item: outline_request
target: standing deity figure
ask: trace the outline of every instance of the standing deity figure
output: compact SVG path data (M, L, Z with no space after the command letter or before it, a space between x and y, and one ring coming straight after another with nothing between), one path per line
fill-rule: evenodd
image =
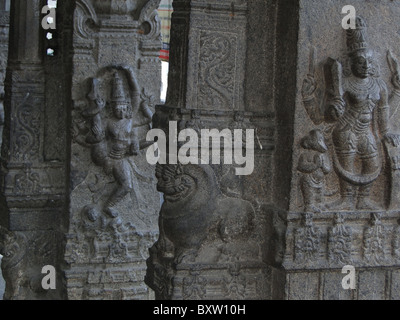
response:
M310 72L304 81L302 91L304 105L308 114L315 125L320 125L324 122L330 123L329 127L332 128L332 140L333 148L332 152L334 167L339 179L340 198L336 201L326 204L327 209L352 211L356 210L380 210L379 205L371 200L371 190L374 183L381 174L383 163L382 141L389 145L398 146L398 135L389 133L389 105L388 90L384 81L379 78L379 74L373 51L368 47L367 26L363 18L357 16L355 29L346 30L347 46L347 56L351 70L343 77L342 65L339 61L329 58L324 70L325 75L327 103L319 105L316 98L317 87L314 76L315 68L315 49L311 50L310 61Z
M382 166L382 157L380 151L379 137L393 144L393 135L388 133L389 112L388 91L385 82L379 78L372 50L368 47L367 26L362 17L356 17L356 28L347 30L347 45L352 75L342 79L341 67L337 61L332 64L332 89L331 96L326 109L326 117L336 122L332 135L335 168L340 178L340 199L328 205L329 209L342 210L376 210L380 207L369 198L373 184L380 174ZM374 117L377 113L377 131L375 128Z
M123 81L118 71L115 72L112 82L112 87L111 98L112 116L102 120L101 113L107 103L100 96L98 90L98 80L93 78L92 89L88 96L90 103L89 108L84 111L84 116L91 118L91 130L87 137L86 142L92 145L92 159L98 165L103 167L106 174L112 175L116 182L116 187L106 201L104 211L109 217L116 218L119 214L116 208L117 204L128 194L133 190L133 174L131 166L129 162L129 157L138 155L139 151L148 145L141 145L137 132L137 127L151 122L152 114L148 106L145 102L141 102L140 89L135 76L132 70L127 69L128 75L128 83L130 88L129 97L126 95ZM144 116L144 122L133 121L133 111L140 111Z

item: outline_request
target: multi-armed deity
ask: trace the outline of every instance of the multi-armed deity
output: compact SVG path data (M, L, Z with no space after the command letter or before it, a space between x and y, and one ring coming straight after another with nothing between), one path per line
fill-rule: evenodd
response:
M390 113L388 89L384 81L380 78L379 71L373 52L369 46L367 34L367 26L363 18L357 16L356 23L356 28L347 30L347 56L350 68L349 72L343 72L342 64L338 61L330 58L325 65L326 101L321 107L316 98L316 84L314 76L314 52L312 53L310 73L303 83L303 95L305 108L315 125L325 124L324 132L331 132L330 136L333 147L330 152L333 159L335 171L339 179L339 186L340 198L326 206L328 210L350 211L359 210L373 211L383 209L371 199L371 189L382 172L384 160L384 153L382 145L393 147L399 146L398 135L390 133Z
M91 119L91 129L85 141L92 146L92 159L98 165L103 167L106 174L114 176L116 187L106 201L104 210L106 214L113 218L119 215L116 207L121 200L133 190L133 179L132 164L129 160L130 157L138 155L139 151L149 145L139 140L137 127L147 124L151 126L152 113L149 107L147 99L141 99L141 91L133 71L129 68L121 68L127 75L127 79L129 90L129 95L126 94L123 79L120 74L120 70L115 69L112 81L111 102L112 116L102 120L102 111L106 105L105 100L101 98L99 91L99 79L92 79L92 89L88 96L91 105L84 112L84 116ZM133 120L133 113L140 114L140 118Z

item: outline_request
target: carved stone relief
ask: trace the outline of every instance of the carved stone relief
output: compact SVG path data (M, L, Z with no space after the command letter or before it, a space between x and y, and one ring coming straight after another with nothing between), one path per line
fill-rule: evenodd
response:
M301 188L304 200L304 212L321 212L324 208L325 183L324 182L325 175L331 172L332 168L331 167L330 160L326 153L328 149L325 143L325 140L323 134L320 130L312 130L302 141L302 146L304 150L299 159L298 170L302 173L301 184Z
M75 50L73 55L72 122L71 164L70 221L65 257L68 264L66 271L68 298L73 299L151 299L153 294L144 283L146 260L149 255L148 250L158 238L157 215L159 211L161 199L156 187L154 168L148 164L146 157L146 134L152 127L152 121L155 105L159 100L160 82L160 63L158 56L161 45L159 19L156 11L160 0L118 1L99 1L79 0L75 9L73 42Z
M6 280L6 291L4 296L4 300L12 300L16 299L23 300L46 300L63 299L62 295L55 290L43 290L41 268L46 265L55 265L57 257L53 254L61 247L63 243L60 235L54 232L11 232L0 226L0 251L4 255L1 266L3 275ZM56 283L61 283L61 277L57 275Z
M384 225L382 223L380 214L376 213L372 215L371 222L371 226L367 228L364 233L364 257L369 264L376 265L380 265L385 262L386 258L386 236L387 232Z
M152 116L149 106L155 98L147 95L145 91L141 91L132 69L125 70L129 77L129 93L125 93L124 80L115 68L111 82L112 89L109 104L109 110L102 112L106 105L106 101L101 96L99 92L99 79L91 79L92 88L88 96L89 106L83 110L82 115L90 123L85 141L90 146L93 163L103 168L105 174L113 178L116 184L115 188L107 198L102 208L109 217L116 218L119 214L116 207L129 193L139 193L138 188L133 186L133 174L141 175L131 159L131 157L137 156L142 149L148 146L143 142L145 137L139 137L139 128L145 126L150 127Z
M229 110L234 103L235 81L235 74L237 50L237 39L235 34L218 34L202 31L200 34L200 55L199 68L198 97L197 105L212 109Z
M220 192L214 192L219 189L213 170L209 166L179 165L158 165L157 169L158 185L158 190L164 193L164 202L161 213L160 222L160 238L155 246L163 257L172 257L177 263L185 259L203 259L207 257L198 257L200 247L207 238L213 239L217 237L221 243L228 243L243 236L251 230L252 220L254 216L254 210L250 203L243 200L226 197ZM190 225L195 229L187 229L188 219L193 221ZM205 186L208 186L208 193L203 191ZM214 235L210 234L210 230L215 231Z
M348 265L352 263L352 252L353 248L352 243L353 238L352 235L352 228L346 225L345 221L345 217L342 213L338 213L335 218L335 225L330 229L329 234L328 242L329 248L328 247L329 255L329 260L332 264L341 265Z
M325 105L321 105L316 97L317 85L314 78L315 66L315 48L310 55L310 73L304 81L302 90L304 105L311 119L316 126L325 123L324 131L330 141L331 148L330 153L339 182L339 190L340 198L327 205L328 210L348 211L359 210L378 210L383 209L383 199L378 203L372 200L370 196L373 184L382 173L384 158L381 141L385 145L398 146L398 136L391 133L389 118L389 99L387 86L380 77L374 54L369 46L367 25L363 18L357 17L356 29L347 31L347 45L350 70L343 71L342 62L329 58L324 67L326 88L326 100ZM372 124L377 119L377 130ZM375 137L380 137L378 141Z
M139 85L135 71L130 67L115 66L100 70L95 78L88 79L89 88L86 98L86 103L81 104L74 120L74 141L87 150L92 164L76 178L72 194L75 198L79 193L81 200L86 202L79 211L79 215L74 218L74 224L67 247L67 261L72 264L83 263L96 265L104 263L115 264L128 264L147 260L148 250L156 240L158 232L156 215L161 201L152 181L154 171L146 164L145 149L150 145L145 142L146 133L151 127L152 111L155 98ZM133 283L139 285L143 276L137 275L137 279ZM82 294L86 297L91 289L87 288ZM116 298L120 293L111 292L111 297ZM104 283L112 284L112 280ZM98 297L103 296L99 292Z
M321 245L321 232L319 228L314 226L313 221L313 214L305 213L304 218L303 227L295 230L295 260L299 263L313 263L311 262L319 259Z
M324 299L324 296L313 294L322 290L336 298L356 299L361 297L359 292L379 292L378 288L363 279L377 278L386 283L384 297L389 298L390 287L397 286L397 280L393 276L398 264L398 216L399 208L398 195L399 187L398 166L400 139L397 117L399 102L399 64L394 49L387 47L375 48L377 24L368 26L366 21L375 19L369 15L368 19L357 16L355 29L337 29L344 37L343 48L332 49L332 45L323 45L315 38L318 32L305 36L301 30L304 51L300 54L302 63L302 78L299 106L296 113L300 120L295 120L295 162L292 167L296 170L294 188L290 211L287 216L286 243L283 264L289 273L286 289L295 292L289 294L289 300L303 297ZM346 265L353 265L358 271L363 268L357 281L357 291L352 295L343 295L340 290L329 287L336 275ZM298 295L302 285L312 286L314 291ZM319 61L319 55L328 56L331 49L338 57ZM380 268L386 266L386 273L381 277ZM310 48L309 36L316 40ZM312 137L320 143L310 144ZM301 276L308 280L296 282ZM298 139L296 130L302 134Z
M267 288L258 285L252 275L259 275L268 269L260 256L262 243L261 236L263 228L262 209L256 205L256 201L245 193L244 180L237 176L231 166L166 164L167 165L157 165L156 174L158 181L158 190L164 194L164 201L160 214L160 238L150 250L150 257L147 262L147 270L146 283L155 290L157 298L168 299L202 299L228 297L235 299L244 299L267 296ZM192 129L199 133L206 128L211 128L218 123L211 119L217 115L223 118L225 124L234 129L256 126L248 121L249 115L242 112L228 113L224 114L209 110L186 110L159 106L154 118L154 126L168 132L168 124L170 120L177 121L180 129ZM223 269L224 277L219 276Z
M311 132L317 132L320 137L320 152L326 155L325 160L318 163L326 163L325 169L320 172L319 179L314 178L313 188L307 178L316 162L312 166L311 155L307 158L307 153L302 151L299 158L298 170L302 173L299 182L303 196L305 212L338 212L335 225L331 230L329 243L334 244L332 237L340 237L343 245L341 258L330 249L330 259L351 258L351 236L353 227L344 227L340 212L377 212L373 215L380 216L382 211L397 209L397 175L396 156L398 152L399 138L396 117L398 102L398 61L390 51L387 56L390 71L392 75L393 93L389 95L386 83L381 79L378 62L370 44L367 25L364 18L356 17L356 29L346 31L347 54L337 60L329 58L324 65L323 74L325 78L325 92L319 88L315 77L317 54L315 47L311 47L309 72L303 82L302 92L303 104L308 115L315 127ZM375 218L374 228L368 227L364 233L364 250L369 253L363 257L368 260L378 259L373 244L377 244L381 227L380 218ZM381 190L380 199L372 199L371 191L377 180L386 174L390 175L388 180L380 179L380 184L385 181L390 182ZM324 181L324 174L336 178L330 181L330 191L327 187L321 192ZM335 201L329 202L327 197L331 197L337 193L340 197ZM329 162L333 163L334 172L330 173ZM300 144L305 151L304 141L308 141L306 136ZM324 204L323 208L318 207L319 202ZM310 171L301 170L302 165ZM384 170L387 162L389 170ZM316 179L321 187L316 187ZM379 253L384 254L384 248Z
M367 25L367 21L377 22L377 18L356 18L356 28L345 31L326 30L332 21L319 22L310 14L312 6L329 10L341 1L333 0L327 5L315 1L225 0L174 0L170 84L166 106L154 107L158 103L160 70L158 58L160 25L156 10L161 0L75 0L62 28L64 56L44 67L37 54L24 60L20 49L8 76L8 118L2 157L0 219L0 252L4 254L3 271L8 281L6 299L153 299L152 287L157 299L190 299L353 298L373 297L394 298L398 295L400 252L399 220L400 156L400 69L395 46L387 54L387 63L372 48L380 33ZM255 129L255 172L249 177L236 176L233 166L168 164L151 167L146 160L146 133L154 127L167 131L169 121L177 121L179 129L194 129L199 135L202 129ZM59 282L65 284L66 295L43 291L40 286L38 265L60 264L56 255L64 258ZM358 269L358 291L342 294L340 287L340 269L349 263ZM384 25L397 21L400 5L392 1L384 4L354 0L362 8L376 9L382 5L385 12ZM46 81L57 75L57 63L63 63L63 80L46 85ZM48 98L59 87L68 89L65 97ZM329 33L335 44L320 45ZM309 71L304 69L312 38ZM340 31L343 36L345 54L340 54ZM25 16L21 14L17 20L26 29ZM336 56L320 63L318 56ZM37 9L31 16L34 21L40 15ZM390 36L379 45L398 38ZM258 40L260 32L269 35ZM20 5L30 2L13 0Z
M46 145L44 137L47 123L53 115L46 114L47 100L46 80L51 78L45 71L42 43L40 36L40 1L29 2L16 0L11 2L12 23L14 23L10 29L8 63L6 58L3 62L3 69L7 64L7 74L5 82L5 123L3 135L1 170L0 251L4 256L2 267L6 283L5 299L60 299L65 298L62 285L51 292L43 289L41 285L42 276L41 271L45 265L59 266L64 245L63 237L61 231L65 218L64 212L66 194L65 163L59 160L47 161L45 154ZM66 123L66 118L58 119L60 128ZM59 66L58 75L65 72L64 66ZM61 283L62 274L60 271L56 282ZM56 90L61 91L65 89L61 83ZM1 41L5 38L4 28L2 28ZM5 23L3 11L0 24Z

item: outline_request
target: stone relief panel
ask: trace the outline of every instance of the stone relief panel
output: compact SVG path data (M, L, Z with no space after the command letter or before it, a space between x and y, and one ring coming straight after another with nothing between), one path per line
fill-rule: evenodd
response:
M160 197L153 182L154 169L146 163L145 150L150 145L144 141L147 133L151 126L155 97L139 86L134 69L130 67L117 66L100 69L97 77L88 79L88 90L86 102L81 104L76 112L73 129L74 135L74 142L83 148L89 157L84 157L88 163L82 168L82 162L74 164L72 197L74 197L74 207L73 226L69 235L66 257L69 264L90 264L89 270L98 273L97 268L102 264L124 264L125 275L132 263L143 264L148 256L148 250L158 237L157 215L160 205ZM144 273L138 272L134 281L132 277L116 281L122 271L111 267L109 280L93 282L81 293L84 297L93 298L117 299L129 285L141 287L142 294L137 297L146 297L146 290L143 283ZM110 289L109 297L104 290L95 294L90 291L102 285L110 286L121 281L121 286L117 291ZM75 289L70 294L75 295ZM84 278L90 277L87 273Z
M208 4L197 2L192 2L193 10L190 17L195 21L196 27L192 29L192 35L189 41L187 64L188 64L188 76L186 98L186 108L191 109L208 110L241 111L245 110L244 103L244 84L246 49L245 32L247 3L244 1L238 4L222 2ZM206 7L208 11L204 12L201 7Z
M399 53L393 44L399 40L396 24L400 7L392 2L380 3L366 3L360 0L353 3L357 9L356 28L345 31L340 25L340 14L330 16L326 21L309 15L309 10L324 11L325 7L316 1L300 1L299 51L297 55L298 77L296 84L292 177L290 207L285 220L287 224L283 265L288 272L286 287L289 299L313 298L318 299L361 299L367 297L374 299L390 299L398 295L394 293L398 285L397 271L399 264L398 248L399 210L398 158L399 144L398 110L399 102ZM319 255L312 256L304 263L297 259L299 238L306 244L308 234L297 231L304 229L303 215L313 214L313 228L320 230ZM341 269L346 265L353 265L357 271L357 290L345 292L341 286ZM304 147L304 141L314 131L319 132L326 148L318 153ZM317 171L318 157L324 157L330 169ZM308 164L310 172L316 171L311 183L306 184L308 175L300 164ZM341 9L345 3L333 0L332 5ZM312 290L304 292L303 288L312 286Z
M234 99L235 95L235 74L237 54L237 48L238 42L235 34L222 34L216 35L215 33L202 31L200 34L200 52L198 90L197 105L204 106L213 110L229 110L235 103Z
M60 230L64 227L65 216L66 182L65 163L59 158L53 158L54 153L50 146L53 142L64 151L67 147L63 139L58 140L65 132L66 117L56 115L59 110L63 110L63 104L57 104L46 95L53 90L61 92L65 90L64 83L57 81L52 82L52 75L47 72L42 43L38 39L42 36L40 25L40 1L13 1L11 4L13 16L11 20L14 24L10 29L10 47L7 69L5 103L5 125L2 158L1 182L2 196L0 222L3 228L0 233L1 252L6 257L3 261L3 273L7 282L5 299L61 299L64 291L61 285L51 293L41 288L41 268L46 265L59 266L64 243ZM52 120L58 123L57 135L47 126ZM59 64L57 77L65 73L64 65ZM51 103L55 112L47 112ZM6 36L2 27L1 41ZM3 13L1 23L5 22ZM66 9L60 5L60 10ZM48 151L53 154L48 157ZM56 281L62 282L58 277Z
M386 60L374 51L370 39L371 30L368 26L365 18L358 16L356 20L356 30L349 29L344 34L346 52L336 59L330 58L319 63L317 48L311 47L308 60L309 64L308 72L302 83L301 100L309 125L305 125L301 130L312 130L299 141L297 156L297 204L293 207L298 209L289 214L288 221L286 251L283 263L290 269L313 269L324 266L328 268L342 267L347 264L366 267L383 266L392 266L398 263L397 251L398 207L398 167L396 162L400 139L397 119L399 66L397 57L391 50L387 51ZM310 248L310 253L318 243L319 238L319 254L311 255L302 262L298 257L303 257L305 248ZM313 227L304 228L300 215L313 216ZM386 61L390 81L385 81L381 71L382 66Z
M39 98L34 98L28 93L21 102L15 109L15 117L18 122L16 125L15 133L13 137L15 144L13 148L13 160L17 162L38 161L42 158L41 152L42 148L41 138L43 137L41 123L43 111L43 106L40 106L42 100Z
M316 227L313 222L313 214L308 214L306 213L303 219L303 227L299 228L295 230L295 260L300 264L304 264L311 263L316 260L318 260L321 252L321 232L320 228Z
M364 268L381 266L390 267L397 266L399 262L399 237L397 232L399 228L398 218L395 213L350 213L346 212L326 213L303 213L303 218L298 217L295 212L288 215L288 227L286 231L286 245L283 263L286 268L296 270L315 270L321 268L333 269L337 268L341 269L346 265L352 265L358 268Z
M398 64L397 59L389 50L387 57L388 65L392 75L391 82L394 90L390 94L388 86L380 76L380 69L377 57L371 47L368 35L369 28L364 18L358 16L356 30L347 30L346 35L347 53L337 59L329 58L323 67L325 87L321 89L315 79L316 67L316 49L311 47L309 74L304 78L302 90L303 104L308 115L315 126L315 130L320 130L326 139L327 153L333 164L335 178L337 185L331 182L325 196L326 200L336 195L337 201L327 201L325 211L352 211L356 210L367 211L396 210L397 206L397 198L394 194L398 184L397 171L397 153L400 141L396 118L398 103ZM371 191L379 185L384 184L381 193ZM308 200L303 196L303 202Z
M219 255L225 250L229 250L229 243L244 236L251 231L252 221L254 217L254 209L249 202L236 198L225 197L221 191L214 192L219 189L214 172L209 166L181 165L159 165L157 168L158 190L164 193L164 203L162 208L160 238L154 248L162 257L169 257L178 262L199 258L203 263L207 261L210 263L218 257L208 256L201 256L201 245L208 239L212 241L218 239L221 253L214 252ZM214 188L207 187L209 191L204 192L206 186L213 186ZM194 230L188 228L188 223Z
M389 150L397 149L399 145L399 137L390 119L394 103L390 98L387 85L380 76L378 60L372 49L369 41L367 24L364 18L357 17L355 30L349 29L346 33L347 55L338 59L329 58L324 65L325 90L320 90L314 76L316 63L316 48L311 48L309 73L304 80L302 89L303 103L308 115L317 129L322 131L327 142L327 153L333 164L334 172L337 178L338 184L331 194L338 192L338 200L327 203L326 211L380 211L390 207L390 199L386 199L385 193L381 193L380 198L372 197L372 190L378 181L383 184L385 172L386 155ZM390 54L388 58L393 75L392 82L396 83L397 62ZM389 176L393 177L396 171L392 169ZM392 155L392 161L397 159ZM383 188L390 189L391 185Z
M147 165L144 150L149 145L145 143L145 134L150 128L152 113L150 109L154 100L146 91L139 87L133 68L111 67L100 71L100 78L89 79L90 87L87 97L87 104L81 106L81 118L76 120L74 126L74 142L86 147L91 156L92 165L87 168L84 175L75 177L73 194L79 194L87 200L87 204L82 208L80 217L77 217L80 225L85 231L79 232L90 239L88 247L92 249L88 257L97 258L101 250L103 259L108 256L112 256L114 251L120 253L122 260L129 258L128 250L132 250L126 242L133 241L141 230L156 230L156 219L160 202L157 192L152 184L152 172L151 167ZM135 254L141 256L146 250L142 248ZM147 235L150 242L157 232ZM109 246L109 239L115 239L115 245ZM106 249L101 249L101 242ZM139 244L131 244L135 247Z
M268 284L271 280L269 267L264 263L261 251L265 229L264 213L267 209L262 199L269 187L269 182L255 183L252 178L236 177L234 167L229 165L194 165L166 164L157 166L158 190L164 194L164 200L159 219L160 237L151 249L147 265L146 282L155 292L158 299L255 299L268 296ZM268 176L269 168L265 168L273 156L273 115L245 112L244 97L244 81L246 50L247 1L178 1L174 2L173 26L171 33L171 44L175 49L171 53L171 64L166 106L158 106L154 119L154 126L168 133L169 121L176 121L179 129L192 129L200 136L202 129L254 129L257 133L256 159L260 176Z
M100 1L79 0L77 4L74 17L74 32L73 81L72 96L73 100L71 133L72 137L70 183L70 224L65 258L68 264L66 271L68 296L72 299L151 299L152 293L144 283L145 262L149 255L148 250L158 237L158 216L161 200L160 195L156 189L155 168L149 165L146 159L146 134L152 127L151 123L155 105L159 100L161 62L157 59L161 45L159 20L157 10L160 0L126 1Z
M365 229L364 234L364 242L363 251L364 257L369 264L376 265L380 265L385 262L386 258L386 242L387 238L386 236L387 232L386 227L382 224L381 217L379 213L372 214L371 225Z

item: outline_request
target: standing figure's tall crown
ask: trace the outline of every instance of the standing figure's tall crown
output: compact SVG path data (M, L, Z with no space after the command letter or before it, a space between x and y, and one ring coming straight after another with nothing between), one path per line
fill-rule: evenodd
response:
M347 37L347 41L348 53L351 54L361 50L364 50L368 48L368 42L367 25L365 21L362 17L358 16L356 18L355 25L355 29L348 29L346 32Z
M112 93L112 102L115 103L127 105L129 104L126 97L123 81L119 75L117 71L114 75Z

